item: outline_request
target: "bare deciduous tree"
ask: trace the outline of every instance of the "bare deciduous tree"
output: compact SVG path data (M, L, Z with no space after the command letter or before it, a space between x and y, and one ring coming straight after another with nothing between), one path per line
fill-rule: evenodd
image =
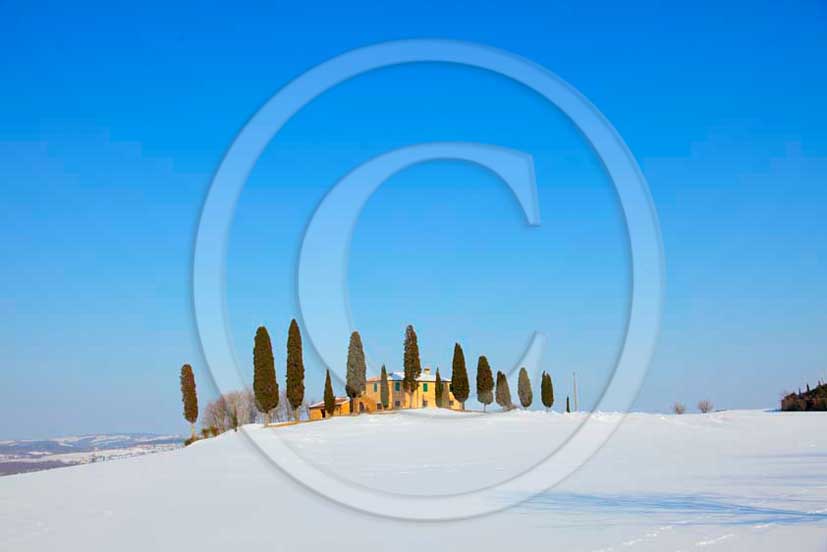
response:
M283 422L289 420L290 409L287 405L287 400L286 391L282 390L280 393L280 397L278 406L274 409L272 413L272 417L278 422Z
M254 395L250 389L246 389L241 391L235 391L224 395L224 403L226 407L226 414L230 421L230 427L235 428L238 426L256 422L257 412Z
M207 406L202 417L202 422L205 427L217 427L220 433L226 430L228 426L226 416L227 411L224 397L222 396L210 402Z
M255 422L258 415L253 392L249 389L227 393L217 398L208 404L202 418L203 426L207 428L216 427L220 433L230 429L235 429L241 425Z
M708 400L701 400L698 404L697 406L699 411L703 413L707 413L712 411L713 409L713 404Z
M300 419L303 410L309 419L308 409L310 404L312 404L312 400L305 397L299 407L294 410L289 406L289 402L286 395L286 390L280 392L280 396L279 405L272 411L272 419L279 423L294 420L296 420L297 415Z
M679 402L675 402L672 407L673 413L677 415L680 415L685 413L686 409L685 405Z

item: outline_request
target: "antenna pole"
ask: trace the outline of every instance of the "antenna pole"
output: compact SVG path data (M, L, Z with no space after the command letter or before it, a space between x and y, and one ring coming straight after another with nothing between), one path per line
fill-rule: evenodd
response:
M573 389L574 405L574 409L576 413L578 410L578 395L577 391L576 374L577 373L573 372Z

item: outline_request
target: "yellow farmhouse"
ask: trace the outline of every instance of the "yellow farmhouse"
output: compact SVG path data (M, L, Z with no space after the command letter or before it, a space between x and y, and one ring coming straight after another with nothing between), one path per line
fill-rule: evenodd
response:
M417 379L419 383L417 390L412 394L405 391L403 386L404 372L395 372L388 374L388 410L411 408L436 408L436 378L429 368L425 368ZM369 413L384 410L381 400L381 378L377 376L367 379L365 393L354 400L353 407L354 411ZM443 388L446 395L443 407L454 410L462 410L462 405L455 398L450 380L443 379ZM324 409L324 401L309 405L310 420L316 420L326 418L327 414ZM333 416L351 414L349 398L337 398Z
M419 384L416 391L412 394L406 392L403 385L404 373L400 372L395 372L388 374L389 397L389 404L388 409L413 408L436 408L436 379L430 368L424 368L417 380ZM377 376L367 379L364 396L377 403L379 409L381 409L381 378ZM459 411L463 406L453 397L451 381L443 378L443 384L448 393L443 407Z

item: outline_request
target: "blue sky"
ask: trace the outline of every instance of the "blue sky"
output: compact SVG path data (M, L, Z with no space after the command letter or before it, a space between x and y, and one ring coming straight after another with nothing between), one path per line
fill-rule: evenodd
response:
M578 3L396 3L349 5L260 3L232 9L215 3L63 6L6 1L0 21L0 264L1 438L107 431L185 431L176 382L179 366L191 362L204 395L212 392L193 319L190 284L194 233L212 174L241 126L274 92L310 67L354 47L401 38L440 37L484 43L531 59L563 77L592 101L614 125L642 166L658 212L668 266L661 338L635 408L665 411L675 399L691 405L704 397L725 408L772 407L781 392L827 376L827 266L827 113L824 109L827 8L819 2L694 5L685 11L663 2L617 7ZM240 198L227 252L227 307L239 361L248 363L256 325L269 325L282 378L287 324L296 315L295 265L303 229L326 190L346 172L385 150L428 140L484 141L530 152L535 159L543 225L528 229L508 191L491 174L462 163L433 162L393 176L369 201L354 231L348 281L352 311L372 361L399 368L404 324L416 324L425 363L448 368L454 340L463 342L469 362L486 353L495 369L511 368L533 329L548 333L549 347L544 361L562 394L576 369L585 405L591 405L604 386L623 335L629 280L623 221L611 184L578 132L555 108L513 82L479 70L422 63L365 74L325 94L295 117L267 148ZM322 395L318 360L309 346L306 357L311 398Z

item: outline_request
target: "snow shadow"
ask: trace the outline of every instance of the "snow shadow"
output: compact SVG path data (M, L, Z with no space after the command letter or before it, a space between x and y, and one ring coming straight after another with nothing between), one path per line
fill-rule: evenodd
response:
M563 514L590 514L624 516L652 516L681 517L679 521L671 520L682 525L745 525L768 524L788 525L822 523L827 521L827 510L822 502L797 498L785 497L779 500L784 506L768 505L766 499L754 499L751 505L749 498L738 498L712 495L666 494L636 495L594 495L567 493L548 492L536 496L522 503L518 508L530 511L544 511Z
M749 466L756 466L756 469L746 470L746 474L727 474L727 480L731 482L737 481L743 484L759 487L770 486L778 487L782 486L790 490L799 490L806 489L815 485L819 487L827 487L827 453L821 452L808 452L806 453L743 456L737 460ZM707 480L714 481L713 477Z

